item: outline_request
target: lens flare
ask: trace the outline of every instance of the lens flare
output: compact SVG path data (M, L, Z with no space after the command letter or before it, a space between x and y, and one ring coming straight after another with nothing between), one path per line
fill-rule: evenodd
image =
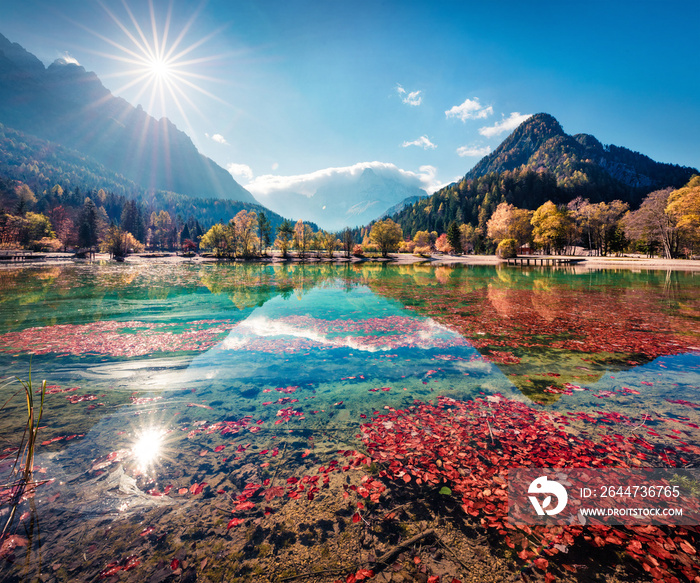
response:
M132 449L135 458L141 468L145 469L153 465L160 457L163 444L164 430L156 428L150 428L145 430L138 436L137 440Z
M168 77L171 71L169 63L167 61L160 59L155 59L150 63L150 67L153 74L155 76L162 79Z
M129 100L135 103L146 97L145 110L158 118L168 114L168 109L174 106L180 113L191 135L195 135L185 109L185 104L199 115L204 116L191 98L191 90L223 103L227 103L202 87L205 82L220 82L220 79L201 74L203 64L222 59L223 55L201 54L201 47L219 33L221 29L216 30L187 44L185 40L191 34L193 25L202 7L195 10L179 31L173 29L173 2L169 3L165 16L158 17L152 0L148 1L150 22L140 22L126 0L122 0L124 15L120 16L101 1L101 6L119 30L115 35L106 36L79 23L75 23L111 47L109 52L89 50L95 54L123 64L124 68L119 72L101 75L102 80L117 77L126 78L125 84L113 91L117 96L132 89L138 92Z

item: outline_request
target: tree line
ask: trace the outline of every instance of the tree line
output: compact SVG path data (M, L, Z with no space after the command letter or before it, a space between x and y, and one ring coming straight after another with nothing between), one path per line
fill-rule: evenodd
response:
M400 250L423 255L435 251L446 253L461 253L488 250L503 256L540 250L548 254L573 254L577 248L587 249L589 253L603 256L628 251L645 253L649 256L661 255L666 258L693 256L700 251L700 176L696 175L684 187L677 189L668 188L648 193L637 210L630 210L628 203L617 200L597 203L578 197L566 204L546 201L534 210L519 208L509 202L500 202L483 227L452 222L445 233L438 235L437 231L417 231L413 238L403 243Z
M23 248L39 251L66 251L70 249L96 249L100 246L103 251L111 251L110 247L116 234L134 250L179 248L181 236L201 236L203 230L198 221L191 216L185 222L179 214L173 219L167 210L152 210L149 215L146 205L138 201L100 189L83 192L78 186L71 190L65 190L59 184L37 196L27 184L0 178L0 246L7 248Z
M493 252L504 254L538 249L548 253L572 253L580 246L599 256L628 250L667 257L692 256L700 249L700 176L695 175L683 188L658 190L646 195L638 209L632 211L624 201L593 202L580 196L569 202L546 200L532 211L501 200L487 217L482 204L476 223L451 221L443 231L427 228L404 232L400 224L389 218L360 229L346 229L339 233L327 232L308 222L275 221L263 210L240 209L226 222L220 220L206 229L192 215L186 220L163 209L149 211L144 203L102 190L83 193L79 188L64 190L59 184L37 196L26 184L0 177L0 247L19 247L47 251L74 249L99 249L117 256L146 249L157 251L211 251L216 257L231 259L265 256L274 248L285 258L293 251L302 259L310 255L333 257L338 250L347 256L374 253L384 256L395 251L425 255L435 252L459 254ZM547 177L526 172L531 192L544 193L537 187ZM491 205L495 187L492 182L492 190L483 190L484 202ZM432 205L440 198L434 197L422 211L427 217L433 213ZM444 214L443 200L435 212ZM477 190L490 182L477 182ZM508 185L507 175L500 184Z
M184 241L189 240L197 246L200 238L211 225L224 221L241 210L263 209L259 206L232 200L190 198L176 193L152 192L139 197L130 197L103 189L83 189L79 186L72 188L58 184L40 191L33 190L29 184L0 175L0 247L29 249L37 251L60 251L101 248L108 252L118 238L122 243L119 249L170 251L181 249ZM283 220L281 216L267 211L267 218L275 229Z

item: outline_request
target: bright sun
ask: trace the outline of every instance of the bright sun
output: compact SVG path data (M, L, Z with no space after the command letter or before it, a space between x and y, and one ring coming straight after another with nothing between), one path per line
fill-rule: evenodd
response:
M219 32L215 31L190 43L184 41L196 18L197 10L178 32L171 30L173 3L169 5L163 20L159 23L152 0L148 0L149 22L139 22L126 0L122 0L127 18L123 20L102 3L103 8L125 37L120 41L86 29L115 49L113 53L97 52L101 55L127 65L122 71L105 77L127 77L127 81L115 91L117 95L132 88L137 91L129 100L136 103L145 98L147 111L159 110L161 115L165 115L169 107L175 106L190 127L184 106L185 102L192 108L201 113L188 94L191 89L216 100L222 101L203 88L202 82L217 80L200 74L202 64L218 59L221 55L200 55L200 47Z
M166 60L157 58L152 60L149 64L152 73L156 78L163 79L167 79L171 72L170 64Z

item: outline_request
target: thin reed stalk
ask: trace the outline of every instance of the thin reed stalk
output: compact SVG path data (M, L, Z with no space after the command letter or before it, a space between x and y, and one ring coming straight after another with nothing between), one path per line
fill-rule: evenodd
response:
M33 485L32 480L39 426L43 413L46 391L46 381L42 381L38 411L32 384L31 365L27 382L16 377L25 393L27 409L27 420L17 454L10 476L18 475L18 477L5 486L12 490L8 500L10 507L9 516L0 535L0 540L8 532L14 520L17 509L22 500L27 488ZM9 400L0 409L1 411L8 404ZM22 392L19 390L13 397Z

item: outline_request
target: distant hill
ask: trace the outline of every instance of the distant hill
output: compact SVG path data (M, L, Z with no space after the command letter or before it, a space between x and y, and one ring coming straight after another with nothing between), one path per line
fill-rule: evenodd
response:
M483 227L500 202L507 202L519 207L533 210L548 200L558 204L567 203L580 195L594 203L616 200L627 202L633 209L638 207L645 195L652 191L667 187L679 187L687 183L692 175L698 173L697 169L656 162L645 155L614 145L604 146L594 137L587 134L567 135L554 117L544 112L532 116L515 129L494 151L479 161L460 182L452 184L394 214L393 219L401 224L405 234L412 235L418 230L445 232L452 221Z
M59 59L47 68L33 55L0 34L0 123L88 155L112 172L118 173L145 189L169 191L200 198L219 198L257 204L253 196L236 182L229 173L210 159L200 154L188 136L166 118L157 120L120 98L114 97L102 84L96 75L75 64Z
M493 172L499 173L524 167L533 170L546 170L554 175L559 186L571 191L576 190L602 191L601 196L607 199L607 193L613 191L627 194L627 201L633 204L640 194L668 186L679 186L686 183L696 169L656 162L647 156L618 146L604 146L594 136L587 134L567 135L554 117L544 112L532 116L512 132L496 150L479 161L464 177L468 180L478 178Z
M379 218L381 219L389 217L399 212L408 206L413 204L417 202L424 197L418 196L410 196L390 208Z
M338 231L346 227L354 227L366 224L386 214L390 209L408 198L413 200L427 196L426 192L417 186L401 181L401 177L395 169L389 170L369 166L360 172L335 172L321 178L311 188L311 192L304 194L295 191L293 186L287 189L275 191L267 195L255 194L262 204L282 215L312 221L328 231ZM308 190L309 184L303 186Z
M283 217L257 204L228 199L199 198L161 190L145 189L134 182L117 173L110 170L85 154L18 131L0 124L0 208L10 213L16 201L14 191L17 184L26 183L37 196L37 211L46 212L59 204L66 206L81 206L86 195L95 198L94 193L101 189L107 192L115 203L105 205L108 218L118 224L124 200L133 199L140 203L145 217L153 211L167 210L173 217L180 216L185 220L190 217L196 218L205 229L217 222L227 222L241 210L264 212L274 228L282 224ZM67 194L58 200L51 192L55 185L60 185Z

